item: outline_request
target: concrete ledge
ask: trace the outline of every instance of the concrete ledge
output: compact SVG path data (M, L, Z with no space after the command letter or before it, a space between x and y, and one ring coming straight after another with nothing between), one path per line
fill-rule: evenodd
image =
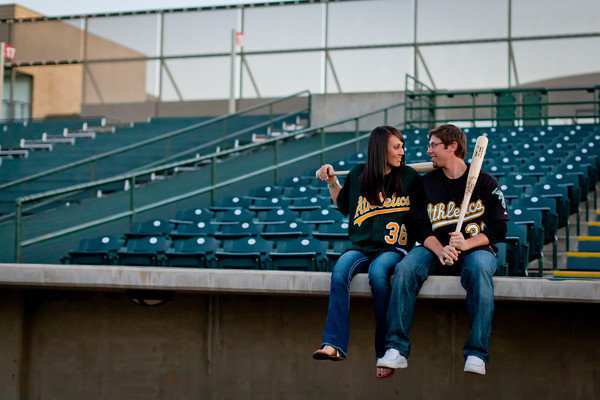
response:
M326 296L329 292L330 273L209 269L191 269L177 268L33 264L0 264L0 285L12 287L61 288L108 290L143 289L187 291L185 292L306 295ZM566 279L513 278L495 277L495 299L500 300L552 302L575 302L596 303L600 302L600 280L588 279ZM459 277L447 276L432 276L425 283L420 293L420 298L437 299L464 299L466 294L460 284ZM352 295L366 297L370 296L367 274L360 274L353 280L351 288Z

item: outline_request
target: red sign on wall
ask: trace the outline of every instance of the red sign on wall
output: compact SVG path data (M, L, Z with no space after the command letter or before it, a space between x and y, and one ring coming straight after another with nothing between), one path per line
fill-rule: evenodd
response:
M14 59L16 54L16 48L10 45L5 45L4 51L4 55L5 59L9 60L13 60Z

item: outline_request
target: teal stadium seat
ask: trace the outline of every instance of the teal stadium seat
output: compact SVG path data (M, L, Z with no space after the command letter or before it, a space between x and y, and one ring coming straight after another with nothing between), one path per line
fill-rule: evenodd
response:
M222 249L216 252L217 262L217 266L221 268L250 269L268 269L270 266L269 254L273 248L273 242L264 239L260 237L252 237L240 239L228 240L223 242Z
M62 260L65 261L69 261L70 264L83 264L106 265L114 264L117 259L117 251L123 246L123 241L111 235L102 236L90 239L84 239L80 241L78 249L69 252L69 256Z
M264 226L264 230L261 234L262 237L268 240L275 240L290 239L303 236L308 236L311 231L313 230L313 226L302 222L297 221L293 221L280 224L268 224Z
M324 271L327 269L326 264L328 263L327 254L328 243L314 238L302 237L300 238L277 242L276 249L270 253L271 262L274 269L281 270L295 270L318 271Z
M173 239L177 239L188 238L198 236L210 236L214 235L215 231L215 227L208 221L189 222L185 221L181 221L181 222L177 224L175 229L170 232L170 237Z
M136 238L128 239L127 241L125 250L118 252L119 262L122 265L147 266L157 266L164 265L166 258L165 254L170 246L170 242L163 236L149 236L141 238Z
M193 267L208 268L213 266L216 260L215 254L220 245L219 241L214 238L203 236L184 239L174 240L171 247L166 251L167 265L174 267Z
M124 235L128 238L134 238L150 236L163 236L168 235L171 231L173 227L168 221L159 219L150 220L136 223L131 230Z

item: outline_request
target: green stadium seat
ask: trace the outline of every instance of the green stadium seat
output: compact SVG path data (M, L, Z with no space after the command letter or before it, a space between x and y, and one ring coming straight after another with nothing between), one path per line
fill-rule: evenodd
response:
M348 240L348 230L349 226L348 222L335 222L333 223L329 223L319 224L317 230L313 234L314 237L323 240Z
M269 240L274 240L289 239L298 237L303 236L308 236L312 229L312 225L306 224L302 222L296 221L292 221L292 222L280 224L266 224L262 233L261 234L262 237Z
M215 229L213 225L209 222L201 221L195 222L191 222L183 221L177 224L176 229L172 230L169 235L173 239L177 239L188 238L198 236L210 236L214 235Z
M170 246L170 242L163 236L148 236L141 238L136 238L128 239L126 245L126 249L118 252L119 260L119 264L123 265L146 266L157 266L164 265L166 258L165 254Z
M201 208L190 208L192 209L182 210L178 211L174 220L169 220L170 223L176 224L182 222L209 222L213 216L212 212L207 209Z
M117 259L117 251L123 246L123 241L111 235L107 235L89 239L84 239L80 241L78 249L74 251L69 251L69 257L67 257L62 261L69 261L70 264L82 264L105 265L109 265L114 264Z
M228 239L245 237L250 236L257 236L262 229L262 225L258 225L250 221L251 222L243 222L236 224L232 224L222 225L219 230L215 232L214 236L221 239Z
M274 209L267 211L262 211L257 213L257 223L262 224L279 224L283 223L296 221L298 218L298 214L295 212L288 209L278 208L280 209Z
M252 206L249 207L250 210L257 211L266 211L274 209L282 208L286 208L290 206L292 200L278 197L274 197L272 198L260 198L255 200Z
M220 245L219 241L213 238L203 236L177 240L173 241L172 246L166 251L167 265L174 267L193 267L208 268L213 266L216 260L215 254Z
M327 251L328 243L314 238L301 237L301 238L277 242L276 249L270 253L271 262L274 269L283 270L295 270L318 271L322 271L326 270L326 265L328 261L327 256Z
M213 223L218 225L231 224L235 224L243 222L248 222L252 221L255 217L255 213L251 211L243 209L231 209L233 210L220 211L216 211Z
M253 203L253 199L248 197L230 196L232 197L228 197L220 199L215 205L210 207L210 211L223 211L235 209L239 208L243 208L248 209Z
M221 268L250 269L269 269L269 260L268 256L273 248L273 242L264 239L260 237L252 237L225 241L224 240L222 249L216 252L217 262L217 266Z
M124 234L128 238L135 238L151 236L163 236L168 235L171 231L173 227L168 221L159 219L151 220L135 223L131 231Z
M292 210L302 211L307 210L312 210L322 208L326 209L330 207L333 203L330 197L314 196L312 197L300 198L292 199L289 209Z
M301 211L301 220L306 223L312 224L316 224L333 223L338 222L342 220L342 215L339 211L328 208L323 209L318 209L307 211Z

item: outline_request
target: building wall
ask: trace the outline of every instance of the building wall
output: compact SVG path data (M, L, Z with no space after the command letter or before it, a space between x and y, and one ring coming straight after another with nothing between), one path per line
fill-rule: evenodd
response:
M329 398L478 399L590 399L600 397L600 338L597 334L600 324L593 316L598 312L598 304L513 302L497 301L491 343L491 362L485 377L464 374L461 350L469 325L463 301L439 300L418 300L412 331L413 346L408 369L397 371L394 377L384 382L375 380L375 361L373 351L373 316L369 298L352 297L349 359L337 363L313 361L310 354L319 346L327 308L327 297L176 293L171 302L155 307L141 306L129 300L124 292L106 292L3 289L0 293L0 333L6 343L0 357L0 368L8 373L0 374L0 398L50 398L71 399L94 398L117 399L302 399Z
M142 102L146 101L146 61L88 64L85 74L83 64L44 65L18 68L19 71L33 76L33 93L32 118L41 118L49 116L80 114L82 103L103 103ZM0 32L0 39L7 42L17 48L15 62L76 61L86 59L133 58L143 57L142 53L92 34L88 34L86 43L84 32L79 28L60 21L37 21L13 24L12 33L5 29ZM19 6L1 6L0 16L20 18L41 16L37 13Z

